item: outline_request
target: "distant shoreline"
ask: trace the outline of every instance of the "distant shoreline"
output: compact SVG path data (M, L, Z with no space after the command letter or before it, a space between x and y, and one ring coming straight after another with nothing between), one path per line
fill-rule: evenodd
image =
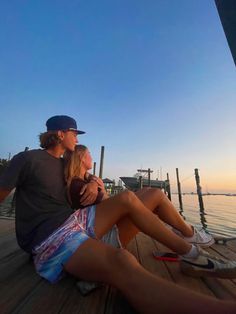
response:
M202 193L202 196L212 196L210 195L214 196L218 195L227 196L236 196L236 193ZM199 195L195 192L183 192L180 194L185 195ZM178 192L172 192L172 194L178 195Z

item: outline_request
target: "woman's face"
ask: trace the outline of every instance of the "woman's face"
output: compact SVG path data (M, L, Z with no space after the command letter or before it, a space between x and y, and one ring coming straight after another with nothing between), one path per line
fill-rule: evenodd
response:
M85 152L85 153L82 159L82 162L86 170L88 170L92 169L93 165L92 164L92 158L89 150L87 148Z

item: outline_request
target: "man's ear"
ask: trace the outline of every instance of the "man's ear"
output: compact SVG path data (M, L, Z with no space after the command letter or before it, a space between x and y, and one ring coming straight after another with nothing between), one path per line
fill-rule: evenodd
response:
M64 138L64 132L59 130L60 131L57 131L58 138L62 141Z

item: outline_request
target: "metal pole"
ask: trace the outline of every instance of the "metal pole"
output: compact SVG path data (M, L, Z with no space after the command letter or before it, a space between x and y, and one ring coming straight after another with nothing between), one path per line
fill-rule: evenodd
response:
M178 168L176 168L177 183L178 191L178 196L179 200L180 210L183 211L182 195L181 189L181 185L179 179L179 175Z
M101 152L100 163L99 176L102 180L103 170L104 156L104 151L105 147L103 146L101 146Z
M93 175L96 175L96 162L94 162L93 165Z

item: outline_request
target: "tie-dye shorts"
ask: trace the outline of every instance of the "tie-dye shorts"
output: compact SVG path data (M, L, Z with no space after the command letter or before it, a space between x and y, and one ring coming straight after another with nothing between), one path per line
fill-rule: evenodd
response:
M52 283L56 282L64 275L63 266L78 248L80 245L90 238L97 239L94 230L96 204L82 209L80 209L74 212L65 222L65 223L56 230L45 240L39 245L34 248L32 252L34 260L35 267L38 274ZM115 247L121 247L118 232L116 225L100 240L106 243L110 244Z

